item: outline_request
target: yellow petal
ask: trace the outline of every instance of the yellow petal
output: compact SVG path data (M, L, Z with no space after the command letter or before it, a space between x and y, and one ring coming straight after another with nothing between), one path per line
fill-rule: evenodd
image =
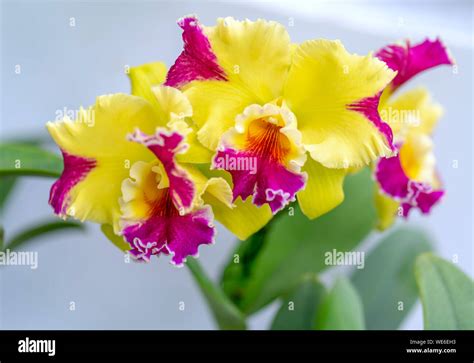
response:
M410 133L403 144L400 149L400 160L404 172L410 179L426 183L433 185L437 185L436 166L436 161L433 150L433 141L428 135L420 133Z
M430 94L426 89L421 87L403 93L396 97L390 97L383 105L380 109L381 118L390 125L393 131L396 140L402 140L406 137L408 133L414 132L418 132L426 134L432 134L435 126L443 113L442 107L438 104L432 101Z
M262 228L272 217L272 213L270 208L267 204L261 207L258 207L253 204L250 197L243 202L240 197L234 202L234 207L230 208L221 202L212 194L206 194L203 198L206 204L211 205L216 220L217 220L241 240L245 240L250 236Z
M243 201L239 198L230 206L228 202L228 192L226 188L222 188L222 181L225 180L227 185L232 187L231 177L227 172L220 170L209 170L209 164L206 168L203 164L199 169L207 178L214 179L220 179L219 184L214 185L206 190L202 197L203 202L211 206L216 220L218 221L241 240L244 240L262 228L271 219L273 215L270 208L267 204L261 207L254 206L250 197ZM229 188L229 192L232 190Z
M191 117L193 113L191 104L185 95L181 91L176 88L162 85L152 86L152 92L158 105L157 110L159 114L159 119L163 125L171 123L176 121L183 120L188 117Z
M376 210L378 218L377 225L377 229L382 231L386 229L391 226L394 222L397 216L397 212L399 207L399 202L381 193L376 186L374 198L375 198L375 202Z
M302 170L307 173L308 177L305 189L297 193L297 198L302 211L308 218L313 219L318 217L328 212L340 204L344 200L343 183L346 172L344 169L333 169L327 168L311 158L308 158Z
M216 27L205 27L205 32L208 37L219 64L225 71L227 78L229 82L239 84L251 90L262 104L281 96L282 89L291 60L290 45L290 38L283 25L275 22L262 20L252 21L248 20L240 21L229 17L218 19Z
M185 93L192 105L194 110L194 114L193 119L199 129L197 136L199 141L206 147L211 150L215 151L217 147L222 134L235 124L235 117L242 112L249 105L257 102L254 95L244 88L235 85L229 82L221 81L194 81L186 89Z
M156 98L152 91L152 87L162 84L165 80L167 70L165 65L160 62L153 62L134 67L131 67L128 74L131 82L131 92L133 95L141 97L145 99L153 105L153 107L157 107Z
M362 112L348 109L350 105L356 104L365 99L375 97L391 80L396 75L383 62L369 55L364 57L348 53L339 41L315 40L304 42L296 49L283 96L289 107L298 119L298 127L303 136L303 142L314 159L329 168L345 168L364 165L379 157L392 155L392 149L387 137L379 130L374 121L369 120Z
M128 177L131 166L138 160L149 161L154 159L154 155L145 147L137 143L127 141L127 135L132 132L137 125L145 133L153 133L157 125L154 122L154 111L151 105L142 98L123 94L115 94L98 97L94 106L87 110L82 110L77 120L66 119L58 122L47 122L47 128L53 139L62 150L72 155L95 160L97 165L78 183L69 192L69 202L67 214L82 220L89 220L103 224L116 224L120 213L119 201L122 181Z

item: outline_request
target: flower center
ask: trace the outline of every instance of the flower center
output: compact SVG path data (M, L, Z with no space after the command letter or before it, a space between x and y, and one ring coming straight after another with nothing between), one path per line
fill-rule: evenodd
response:
M282 127L266 119L259 118L255 120L249 125L246 136L246 145L245 149L255 155L274 162L282 163L283 161L290 151L291 145L288 137L281 132Z

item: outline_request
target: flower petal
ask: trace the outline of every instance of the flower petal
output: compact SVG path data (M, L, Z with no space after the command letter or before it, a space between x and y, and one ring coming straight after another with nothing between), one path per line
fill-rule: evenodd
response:
M328 212L340 204L344 199L343 184L344 178L347 172L345 169L330 169L323 166L309 157L302 169L308 175L308 179L305 188L297 193L297 198L302 211L308 218L313 219L318 217Z
M237 116L235 126L222 136L222 143L213 161L213 168L226 170L232 175L234 200L239 196L244 200L253 195L253 202L258 206L268 203L274 213L285 207L290 201L294 201L296 192L305 186L306 175L299 172L306 159L305 151L301 144L301 135L296 127L296 117L284 106L270 103L263 106L257 105L251 105L246 108L243 113Z
M400 207L400 203L396 200L380 192L377 188L377 186L374 194L375 204L377 215L377 229L382 231L390 227L394 222L396 218L398 209Z
M213 219L212 212L208 206L196 205L188 212L183 212L182 206L176 203L176 196L178 188L191 182L187 173L180 169L170 169L158 160L146 163L139 161L133 165L130 171L130 177L122 183L121 209L122 213L120 224L121 232L132 248L130 253L139 260L148 261L152 255L166 254L173 253L172 262L178 265L182 264L188 255L196 256L199 245L212 243L215 231L211 223ZM172 137L168 138L161 133L159 137L163 138L162 150L156 153L162 155L167 153L167 144L172 142ZM150 140L146 140L147 145L156 149L156 145L151 145ZM179 202L183 202L184 199L180 193ZM193 195L194 195L194 187L191 183ZM178 183L178 178L184 179ZM166 173L171 170L171 174Z
M184 152L188 146L183 142L184 136L177 132L171 132L162 128L158 128L154 134L148 135L137 129L134 133L129 135L129 140L136 142L145 146L155 155L160 162L167 176L171 197L176 208L183 212L191 207L194 198L195 192L193 184L188 175L184 170L178 166L175 160L175 155Z
M291 61L290 39L285 27L276 22L259 19L255 21L246 20L239 21L227 16L227 18L218 18L216 26L205 29L213 50L218 60L218 64L225 70L229 82L239 84L252 91L262 104L281 96L283 87Z
M205 146L211 150L215 151L219 143L222 134L234 125L236 116L241 113L247 106L256 102L255 96L245 89L229 82L209 81L203 82L193 82L191 87L187 88L185 93L193 105L194 113L193 119L199 129L198 134L198 140Z
M380 93L395 75L383 62L369 55L364 57L348 53L339 41L314 40L302 43L295 51L293 62L283 96L289 107L296 115L305 146L312 158L328 168L345 168L363 166L381 156L388 156L393 154L391 142L390 129L381 121L377 111Z
M438 39L432 41L426 38L426 40L412 47L408 40L404 45L393 44L386 46L377 52L376 56L387 64L393 70L398 72L396 76L390 84L390 89L392 92L417 74L425 70L441 65L453 65L454 62L443 43Z
M141 97L148 101L152 106L156 108L158 107L156 98L152 91L152 87L162 84L166 77L167 68L162 62L153 62L134 67L131 67L128 74L131 82L131 91L132 95Z
M155 156L142 146L127 141L126 136L137 124L150 133L155 129L153 108L148 102L138 97L120 94L97 97L96 105L86 110L81 109L76 120L65 119L58 122L48 122L47 127L50 134L63 153L64 157L65 167L61 177L52 187L50 201L56 213L62 216L70 215L82 220L89 220L104 224L115 224L120 214L119 198L121 194L121 183L129 175L129 167L137 160L151 160Z
M232 189L228 186L232 183L228 174L221 170L202 170L209 181L218 180L220 181L209 183L201 197L204 204L211 206L216 220L218 221L241 240L245 240L250 236L262 228L272 217L271 208L267 205L260 207L255 206L250 198L245 201L239 198L232 203ZM227 187L224 186L222 180L226 181ZM199 182L196 187L199 191Z
M396 140L401 141L405 139L408 133L414 132L418 132L430 135L443 113L442 107L438 104L432 101L429 92L423 88L418 88L402 93L396 98L391 97L383 105L380 110L380 114L383 120L389 124L393 131Z
M178 24L183 30L182 36L184 44L184 49L174 64L170 69L167 76L166 85L174 87L180 87L194 80L207 80L211 79L218 80L226 80L226 75L223 69L219 65L210 45L209 41L196 17L190 16L179 19Z

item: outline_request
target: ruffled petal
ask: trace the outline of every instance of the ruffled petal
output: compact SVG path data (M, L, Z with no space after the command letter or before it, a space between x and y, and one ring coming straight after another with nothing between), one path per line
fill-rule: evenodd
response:
M252 91L262 104L281 96L283 87L291 61L290 39L285 27L276 22L259 19L255 21L246 20L240 21L229 17L218 19L215 27L206 27L205 31L220 66L225 70L229 82L239 84Z
M305 151L301 144L301 135L296 128L296 117L283 105L267 104L263 106L253 105L246 108L242 114L237 117L235 127L223 135L221 145L213 161L214 168L228 171L232 175L234 200L240 197L245 200L252 195L253 202L258 206L268 203L274 213L285 207L290 201L294 201L296 192L305 187L306 175L299 172L306 159Z
M203 145L212 150L216 150L221 134L233 126L236 115L243 112L244 108L255 103L263 104L271 101L280 96L290 64L291 55L288 35L284 27L277 23L260 20L253 22L248 20L240 22L231 18L219 19L216 27L206 27L204 31L206 38L209 42L211 51L216 56L218 65L223 69L226 77L202 76L185 77L188 81L197 80L188 84L180 83L191 102L195 111L194 119L199 129L198 139ZM194 70L182 72L188 74L200 73L199 70L202 64L208 65L207 57L207 52L193 52L189 51L188 56L194 55L193 61L186 62L186 67L196 65ZM192 43L200 44L200 42L188 40ZM197 28L201 29L200 25L196 23ZM178 67L179 59L174 66Z
M148 101L153 107L158 108L156 97L152 91L152 87L157 86L163 83L166 77L167 68L162 62L153 62L134 67L131 67L128 74L131 82L131 91L132 95L141 97Z
M297 193L297 198L302 211L308 218L313 219L318 217L328 212L339 205L344 200L343 183L347 170L343 169L330 169L323 166L312 158L308 158L302 170L307 173L308 179L305 188Z
M167 182L172 200L174 204L182 213L191 208L195 193L194 186L187 173L181 168L177 164L175 160L175 155L186 151L188 146L183 142L184 136L177 132L171 132L162 128L158 128L154 134L148 135L137 129L134 133L129 135L128 139L143 145L147 147L157 158L160 162L166 174Z
M440 184L436 174L433 158L430 152L415 152L413 151L425 147L422 145L414 146L418 139L410 140L399 147L400 151L397 156L389 158L383 158L378 161L375 170L375 177L382 193L396 201L402 208L402 215L406 218L412 208L417 208L424 214L429 213L434 205L439 202L446 192L440 188Z
M298 127L302 134L304 143L312 158L328 168L345 168L363 166L382 156L389 156L393 154L391 130L380 118L377 110L381 92L395 75L383 62L369 55L364 57L348 53L339 41L314 40L302 43L295 51L293 62L284 91L283 97L297 117Z
M89 220L104 224L115 224L120 214L119 200L121 193L121 183L128 176L130 165L139 160L149 161L155 156L142 146L128 141L126 137L136 125L140 125L144 131L152 132L155 128L153 107L142 98L121 94L116 94L98 97L95 105L87 110L81 109L76 120L65 119L58 122L48 122L47 127L50 134L63 153L65 168L60 178L51 189L50 202L56 213L63 217L70 215L82 220Z
M201 144L197 139L197 127L192 119L193 113L192 107L187 97L179 90L175 88L166 86L155 86L152 90L157 101L157 117L160 121L160 125L166 125L171 129L177 131L185 137L185 142L188 146L186 152L177 155L177 161L189 163L209 163L212 157L212 152Z
M135 163L130 171L130 177L122 183L122 190L121 207L122 215L120 223L122 234L131 247L130 252L136 259L148 261L152 255L167 254L172 254L172 263L182 265L188 255L197 256L198 247L203 244L209 244L213 242L215 231L212 225L213 216L209 206L194 207L186 213L176 201L176 194L179 194L179 203L184 200L181 193L181 186L189 184L188 174L175 168L171 169L164 167L162 162L157 160L148 163L142 162ZM162 148L167 149L167 142L171 143L170 139L164 138ZM166 154L167 150L157 153L161 155ZM181 182L177 182L177 178L183 178ZM166 175L171 170L173 175ZM150 147L155 146L148 141ZM164 137L161 133L159 137Z
M212 49L209 41L196 17L192 16L188 16L178 20L178 24L183 30L182 36L184 44L184 49L174 64L170 69L167 76L166 85L174 87L180 87L194 80L226 80L227 78L224 71L217 62L217 59Z
M453 65L454 61L450 56L444 44L438 39L432 41L426 38L426 40L412 47L408 40L405 44L395 44L389 45L383 48L376 53L376 57L383 61L393 70L398 72L396 76L392 81L389 88L392 92L413 77L425 70L441 65Z

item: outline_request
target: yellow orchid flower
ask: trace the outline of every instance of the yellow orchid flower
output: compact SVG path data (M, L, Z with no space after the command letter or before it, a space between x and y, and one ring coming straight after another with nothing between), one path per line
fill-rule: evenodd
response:
M268 221L272 214L255 207L233 211L231 188L223 178L207 178L187 162L187 152L195 153L190 158L203 157L198 152L199 144L194 149L188 144L192 130L186 121L193 113L187 98L178 90L164 85L153 85L150 93L143 80L140 87L133 90L143 96L120 94L107 95L98 97L95 105L86 110L81 109L77 120L65 119L47 124L48 131L61 149L64 159L64 171L51 188L50 201L55 213L63 217L72 216L79 219L113 226L114 233L122 236L130 246L130 253L138 259L148 261L152 255L172 254L171 262L181 266L189 255L197 256L199 245L213 243L215 234L213 223L214 216L210 204L216 205L217 215L223 217L225 226L243 236L253 233ZM235 220L230 221L228 215L239 215L243 217L253 217L252 223L234 226ZM140 74L141 70L135 69L132 73L132 85ZM160 67L153 67L156 72Z
M368 164L380 157L392 155L394 151L391 130L379 117L377 108L381 92L396 75L385 63L369 55L363 56L348 53L339 41L313 40L293 46L284 27L277 23L263 20L251 21L237 21L232 18L218 19L216 27L201 26L196 17L191 16L180 19L179 24L183 30L184 50L170 69L165 84L182 89L193 106L198 140L214 153L213 168L226 170L232 175L234 201L251 199L256 206L269 205L274 214L297 197L302 210L309 218L315 218L337 206L343 199L342 183L347 170Z

